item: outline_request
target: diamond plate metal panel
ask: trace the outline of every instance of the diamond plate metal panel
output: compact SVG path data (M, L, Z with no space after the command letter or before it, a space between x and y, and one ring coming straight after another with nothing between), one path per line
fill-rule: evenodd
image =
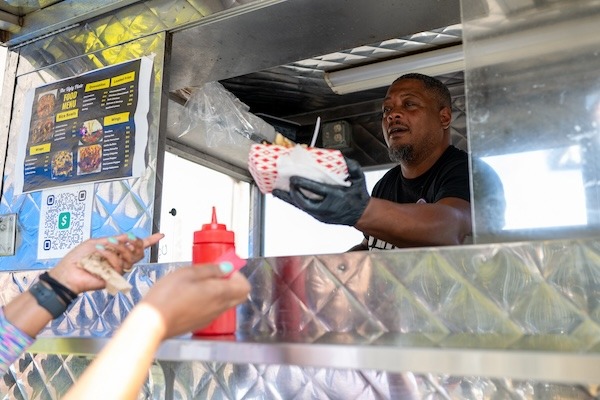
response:
M598 291L600 246L596 239L589 239L400 250L383 252L360 252L329 255L249 259L243 271L251 281L252 291L247 302L238 308L238 340L267 343L290 343L337 344L344 353L344 344L364 346L390 345L412 347L549 350L598 353L600 349L600 320L598 310ZM399 399L412 398L481 399L519 398L528 399L591 399L598 395L598 385L590 386L479 377L294 366L292 358L289 365L235 364L222 362L160 361L161 373L153 372L141 398L212 399L313 399ZM134 287L129 295L110 296L103 290L81 296L65 316L51 323L40 336L109 337L122 320L156 280L183 263L139 265L126 277ZM87 364L76 355L60 356L26 354L14 365L0 387L0 393L17 398L52 398L65 389ZM3 303L28 287L39 271L0 272L1 299Z
M134 288L126 295L111 296L105 291L88 292L81 295L64 316L52 321L38 337L68 336L75 337L110 337L130 311L134 304L139 301L155 281L181 264L174 263L168 265L156 264L151 268L134 268L127 278ZM0 394L10 399L59 399L82 373L85 368L91 363L92 357L76 355L59 355L26 353L12 365L9 371L0 383ZM26 290L38 275L39 271L0 273L0 304L4 304L19 293ZM155 363L149 371L149 376L137 399L165 399L165 376L159 364Z
M425 390L427 386L425 379L409 377L377 371L328 370L320 368L303 368L285 365L270 365L203 363L177 363L161 362L163 368L171 370L174 377L174 398L191 399L326 399L416 399L417 385L421 384Z
M328 332L351 332L374 344L390 334L422 333L435 344L443 347L490 346L486 339L478 343L474 335L493 338L497 348L526 348L531 337L544 338L544 345L565 350L588 351L600 344L600 320L598 316L598 280L600 272L597 265L600 248L595 240L580 241L558 241L490 246L470 246L462 248L434 248L417 251L400 251L392 255L386 253L352 253L306 257L284 257L253 260L246 269L255 289L250 301L242 307L242 312L249 317L244 323L243 328L254 333L285 335L291 333L300 334L304 340L317 341Z
M60 399L83 373L85 369L91 362L92 358L82 356L41 354L35 354L25 353L11 368L0 383L0 394L7 399L48 400ZM148 377L141 389L137 399L165 399L165 392L164 375L159 365L155 363L150 369Z

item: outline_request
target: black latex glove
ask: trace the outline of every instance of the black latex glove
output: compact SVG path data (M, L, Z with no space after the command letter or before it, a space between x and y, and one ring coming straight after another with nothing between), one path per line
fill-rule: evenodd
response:
M298 176L291 176L290 181L290 191L286 192L278 189L272 191L273 195L293 205L309 214L319 221L330 224L336 224L354 226L362 215L370 199L366 186L365 177L358 162L354 160L346 158L349 175L348 180L352 184L348 187L321 183ZM307 197L302 191L314 193L320 198L316 199Z

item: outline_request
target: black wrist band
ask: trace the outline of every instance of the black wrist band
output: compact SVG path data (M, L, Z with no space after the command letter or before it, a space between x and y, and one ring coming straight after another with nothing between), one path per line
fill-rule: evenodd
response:
M35 297L39 305L47 310L51 314L53 318L56 318L65 312L69 304L62 301L61 299L55 291L40 281L38 281L29 288L29 292Z
M50 276L48 272L46 272L40 275L39 279L49 284L52 289L57 293L64 302L68 305L77 297L77 294L72 291Z

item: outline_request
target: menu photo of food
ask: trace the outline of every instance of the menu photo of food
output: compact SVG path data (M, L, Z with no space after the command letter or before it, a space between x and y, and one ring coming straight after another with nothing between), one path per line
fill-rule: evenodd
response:
M82 175L99 172L101 168L102 150L102 146L98 144L88 146L80 147L78 151L78 158L77 162L78 170L78 175Z
M38 96L37 100L36 111L36 117L41 118L54 115L54 109L56 101L56 90L42 93Z
M37 144L51 140L53 138L54 130L54 116L48 116L39 119L33 122L30 137L31 144Z
M30 130L30 140L32 144L37 144L49 141L53 138L54 130L54 109L56 102L56 90L40 93L39 93L34 109L33 119Z
M80 140L82 144L94 144L99 142L102 140L103 132L103 127L100 122L96 119L92 119L84 122L79 130Z
M59 151L54 154L51 161L52 179L63 178L72 176L73 170L73 153L70 151L66 151L62 150L64 151Z

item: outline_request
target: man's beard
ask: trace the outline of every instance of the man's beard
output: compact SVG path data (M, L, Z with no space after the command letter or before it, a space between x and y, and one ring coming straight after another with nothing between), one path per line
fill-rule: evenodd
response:
M404 162L409 163L414 160L415 155L414 150L412 145L402 145L395 147L389 147L388 150L389 157L391 161L399 163Z

